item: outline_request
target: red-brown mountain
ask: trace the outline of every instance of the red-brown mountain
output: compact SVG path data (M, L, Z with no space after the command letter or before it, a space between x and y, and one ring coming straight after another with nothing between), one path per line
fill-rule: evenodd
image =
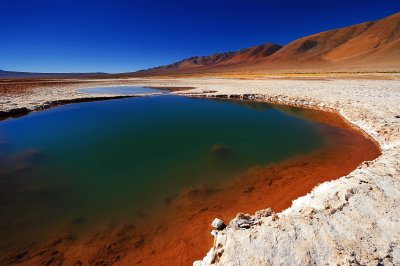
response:
M220 53L207 56L198 57L198 56L188 58L178 62L165 66L159 68L162 69L178 69L191 68L212 67L224 65L231 65L240 63L245 62L253 62L258 61L271 55L283 47L277 44L267 43L261 45L248 48L233 52Z
M296 40L284 46L268 43L233 52L223 53L199 57L193 57L168 65L140 71L141 74L167 74L229 72L252 72L297 71L400 71L400 12L388 17L378 20L327 31L304 37Z

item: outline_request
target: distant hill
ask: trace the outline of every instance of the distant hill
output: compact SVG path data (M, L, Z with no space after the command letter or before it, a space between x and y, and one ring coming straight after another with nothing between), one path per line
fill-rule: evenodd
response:
M268 43L237 51L198 57L193 57L168 65L137 72L139 74L164 74L230 72L263 72L286 71L400 71L400 12L383 19L331 30L300 38L284 46Z
M86 77L92 77L108 75L107 73L40 73L26 72L22 72L10 71L0 70L0 79L13 79L20 78L18 79L35 78L67 78Z

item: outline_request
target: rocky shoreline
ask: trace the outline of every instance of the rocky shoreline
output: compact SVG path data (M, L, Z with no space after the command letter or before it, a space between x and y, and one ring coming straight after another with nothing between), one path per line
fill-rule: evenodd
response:
M41 111L51 108L53 108L62 105L77 103L90 102L107 100L120 99L135 97L141 97L136 95L134 96L114 96L108 97L110 96L100 97L85 97L81 98L69 99L58 100L46 102L42 105L40 105L32 109L29 109L25 107L15 108L16 109L11 109L4 111L0 111L0 121L8 118L13 117L14 118L23 116L29 114L30 112Z
M365 162L350 174L337 180L323 183L315 188L308 194L294 201L291 207L277 214L266 211L259 212L254 215L240 214L223 229L214 231L215 240L214 245L202 261L197 261L194 265L208 265L212 264L227 265L274 265L335 264L396 265L400 264L400 104L400 82L397 78L389 80L374 80L360 79L292 80L278 79L250 80L207 78L189 78L185 79L137 79L91 82L67 85L63 84L41 87L21 93L0 94L0 111L5 112L15 109L37 110L47 102L90 97L76 90L84 87L125 85L170 87L183 86L196 88L186 92L175 92L192 96L246 98L251 101L258 98L268 102L336 111L348 121L374 138L381 146L382 156L371 162ZM92 97L120 97L117 95L93 95Z
M312 190L309 194L294 201L291 207L278 214L273 213L270 209L260 210L253 215L240 213L222 230L213 230L212 234L215 238L214 245L202 261L196 261L193 265L307 265L312 264L347 265L351 264L372 265L398 265L400 261L400 210L399 175L400 171L399 140L399 121L394 121L399 115L388 117L380 116L368 121L368 114L376 114L373 109L359 117L353 116L360 113L339 102L334 105L327 105L323 102L285 96L273 96L252 94L232 95L214 95L210 97L229 98L236 98L320 109L335 110L354 126L372 137L380 144L382 155L372 162L365 162L350 174L337 180L323 183ZM385 129L376 129L380 121ZM381 104L386 104L383 98ZM378 110L382 116L382 110Z

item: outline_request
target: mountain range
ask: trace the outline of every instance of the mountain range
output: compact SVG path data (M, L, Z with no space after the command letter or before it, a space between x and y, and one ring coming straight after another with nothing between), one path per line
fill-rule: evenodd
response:
M286 45L268 43L237 51L198 57L191 57L169 65L157 67L141 71L142 74L164 74L226 72L254 72L295 71L400 71L400 12L387 17L376 21L367 22L337 29L330 30L301 38L293 41Z
M40 78L72 78L83 77L81 78L90 77L94 77L108 75L107 73L100 73L102 72L94 73L44 73L26 72L10 71L0 70L0 79L14 79L19 78L19 79Z

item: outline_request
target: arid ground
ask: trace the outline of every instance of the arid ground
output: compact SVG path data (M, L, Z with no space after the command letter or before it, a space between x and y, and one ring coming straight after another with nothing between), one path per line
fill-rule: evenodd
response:
M341 263L347 263L353 259L367 264L377 261L396 264L400 259L394 247L399 244L398 234L400 197L394 188L400 185L399 181L398 146L400 142L399 119L400 82L398 74L368 73L361 74L339 73L324 74L238 75L227 74L222 77L160 78L140 78L97 80L42 80L0 81L0 100L3 119L11 115L17 116L61 104L118 97L120 95L88 95L76 91L81 88L97 86L131 85L170 88L176 93L198 97L234 98L279 103L283 111L291 105L326 110L317 117L308 115L307 108L301 115L312 120L316 120L346 129L348 135L338 137L340 144L280 164L256 167L240 175L220 188L188 188L174 198L165 200L169 205L167 213L160 213L161 224L153 223L144 216L140 222L115 225L93 232L77 235L67 231L47 241L14 247L1 257L4 263L67 265L95 264L99 265L137 263L145 265L160 264L187 264L206 255L208 248L213 247L203 263L266 263L281 260L302 263L308 259L321 262L328 259ZM259 217L242 216L235 220L246 220L250 228L238 229L232 224L218 234L216 240L209 234L213 218L218 217L227 223L239 212L253 213L270 207L276 214ZM284 248L292 251L296 255L289 258L274 256L274 251L279 252ZM336 111L352 124L343 123L339 115L325 111ZM365 206L362 202L368 202L370 206L380 206L378 211ZM358 225L344 228L340 221ZM314 243L306 241L314 237L320 239ZM297 201L292 206L292 201L313 191ZM272 235L280 240L276 242L270 241ZM342 176L347 176L336 181L324 183ZM299 237L293 237L293 232L299 232ZM377 216L381 213L387 213L380 217L378 222ZM341 237L346 232L346 242ZM245 239L258 239L249 242Z

